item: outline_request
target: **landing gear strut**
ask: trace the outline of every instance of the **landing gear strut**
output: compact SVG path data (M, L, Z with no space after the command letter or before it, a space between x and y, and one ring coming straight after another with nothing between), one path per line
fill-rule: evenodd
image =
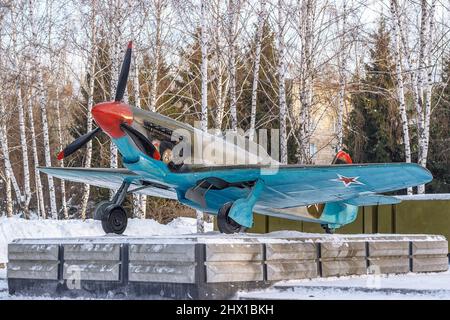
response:
M113 201L103 201L98 204L95 209L94 214L94 220L101 220L102 227L105 233L109 233L122 234L125 230L127 226L127 216L126 212L122 206L124 200L129 187L130 183L124 181L121 186L117 191L112 200Z
M217 224L218 228L221 233L230 234L234 233L245 232L246 228L238 223L228 216L228 215L233 204L233 202L228 202L223 205L219 211L217 217Z
M335 232L335 228L333 228L326 224L322 224L321 226L324 230L326 234L334 234Z

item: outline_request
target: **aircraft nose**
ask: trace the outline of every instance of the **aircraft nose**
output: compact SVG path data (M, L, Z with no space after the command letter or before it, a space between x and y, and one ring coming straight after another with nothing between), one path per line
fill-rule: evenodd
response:
M132 112L130 108L127 104L120 102L116 102L105 102L97 104L92 108L92 115L95 121L101 129L113 138L119 138L125 135L125 134L120 127L120 124L123 123L131 124L133 120L133 116Z

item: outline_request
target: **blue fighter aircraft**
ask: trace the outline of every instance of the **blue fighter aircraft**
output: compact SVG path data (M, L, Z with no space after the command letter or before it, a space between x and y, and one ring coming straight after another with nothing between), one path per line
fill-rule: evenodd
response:
M130 66L132 45L130 41L127 49L119 78L114 101L96 104L92 109L92 115L98 127L75 140L57 155L59 160L75 152L101 132L106 133L117 147L122 157L124 169L41 167L40 171L58 178L117 190L111 201L103 201L97 204L94 214L95 219L100 220L105 233L123 234L127 225L127 214L122 205L127 193L135 193L177 200L190 207L217 216L217 226L222 233L242 232L253 225L253 213L321 224L327 233L332 233L335 229L352 222L356 219L359 205L394 204L400 202L397 198L379 194L423 184L432 180L432 176L427 169L412 163L362 164L353 164L349 155L342 151L337 154L332 164L327 166L305 165L284 165L274 162L265 162L251 152L237 151L237 157L258 158L251 164L219 164L208 162L198 163L186 160L188 141L201 130L156 113L132 107L123 102ZM230 151L213 150L212 154L225 155Z

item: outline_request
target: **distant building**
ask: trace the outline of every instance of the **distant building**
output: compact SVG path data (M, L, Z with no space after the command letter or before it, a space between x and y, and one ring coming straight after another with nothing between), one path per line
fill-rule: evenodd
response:
M338 107L339 100L338 95L338 89L329 83L316 86L314 94L313 104L311 112L311 125L310 152L313 164L323 165L330 164L334 157L337 151ZM296 124L299 123L301 107L299 95L299 84L294 82L292 88L292 115ZM345 126L347 116L350 111L350 104L347 97L344 110L344 117L343 122Z

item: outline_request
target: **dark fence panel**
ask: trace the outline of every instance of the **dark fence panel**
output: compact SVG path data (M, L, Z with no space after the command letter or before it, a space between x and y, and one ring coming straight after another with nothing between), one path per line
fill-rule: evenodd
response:
M411 234L435 234L442 235L450 240L450 195L425 196L414 196L406 198L399 204L395 205L388 205L361 207L357 218L354 222L339 229L338 233L350 234L369 233L388 233ZM255 214L254 225L248 232L261 233L283 230L293 230L312 233L323 233L322 228L317 224L290 220L279 218L264 216Z

